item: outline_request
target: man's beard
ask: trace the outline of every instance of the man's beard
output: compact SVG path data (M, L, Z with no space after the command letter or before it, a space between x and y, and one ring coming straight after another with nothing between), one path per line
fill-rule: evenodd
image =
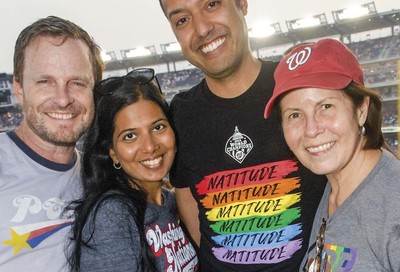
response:
M79 128L74 129L67 126L61 125L57 128L51 129L46 123L43 119L40 119L36 112L32 108L28 108L25 112L26 114L24 118L26 118L26 122L33 132L37 135L43 140L47 142L51 143L57 146L65 146L67 147L74 146L80 138L87 130L93 118L93 112L91 111L85 116L80 116L81 120Z

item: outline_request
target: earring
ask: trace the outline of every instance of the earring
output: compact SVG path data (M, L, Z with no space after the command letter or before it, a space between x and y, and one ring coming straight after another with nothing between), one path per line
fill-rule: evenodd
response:
M121 167L121 164L113 162L113 167L118 170L121 169L122 165Z
M366 130L364 126L362 126L360 131L360 135L363 136L367 135L366 134Z

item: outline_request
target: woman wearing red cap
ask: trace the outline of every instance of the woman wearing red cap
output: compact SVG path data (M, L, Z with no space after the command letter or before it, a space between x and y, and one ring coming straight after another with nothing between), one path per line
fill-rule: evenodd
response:
M309 244L308 254L303 261L302 271L400 271L400 210L397 205L400 201L400 162L390 151L384 140L381 130L382 117L381 110L382 103L378 93L364 86L364 76L360 64L352 52L341 42L331 39L323 39L316 43L302 44L291 51L280 63L275 72L276 84L273 95L265 110L265 117L269 116L274 106L279 110L285 139L289 147L301 163L315 173L326 175L329 181L316 214Z

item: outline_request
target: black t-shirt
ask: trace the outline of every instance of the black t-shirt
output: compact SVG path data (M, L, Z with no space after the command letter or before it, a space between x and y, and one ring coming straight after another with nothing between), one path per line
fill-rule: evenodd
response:
M187 92L176 95L171 104L174 121L177 133L178 151L174 166L170 174L172 184L179 188L189 187L198 203L201 237L199 257L202 271L297 271L306 249L314 215L325 186L326 178L322 176L316 176L295 161L285 142L276 111L266 120L263 116L265 105L271 96L274 86L273 73L277 63L263 62L260 74L252 86L238 98L224 99L216 96L209 90L205 80Z

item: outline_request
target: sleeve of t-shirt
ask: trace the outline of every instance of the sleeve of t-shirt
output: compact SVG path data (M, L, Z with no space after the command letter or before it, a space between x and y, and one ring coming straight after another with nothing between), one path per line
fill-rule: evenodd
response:
M93 235L89 243L89 247L83 246L81 256L81 271L112 272L139 271L139 264L141 259L140 250L140 243L137 226L134 220L128 210L128 206L120 201L113 199L107 199L100 204L96 218L94 222L94 229ZM83 236L86 241L90 234L89 230L93 227L87 224L84 228Z
M188 170L185 166L185 161L182 157L182 146L180 146L181 141L177 140L177 147L179 151L177 152L175 157L174 162L170 170L169 175L170 182L174 187L179 188L184 188L189 187L189 181ZM181 98L180 97L185 93L180 93L175 96L171 102L170 109L172 116L174 120L176 133L178 133L179 129L179 121L176 115L185 115L182 111L180 106L179 106ZM179 137L177 134L177 138Z
M393 231L391 238L389 241L389 243L387 251L389 255L389 262L391 267L391 271L400 271L400 226L397 226Z
M184 163L177 158L176 158L172 167L169 173L170 181L173 187L180 188L184 188L189 187L189 177L190 176L182 174L188 172L184 166Z

